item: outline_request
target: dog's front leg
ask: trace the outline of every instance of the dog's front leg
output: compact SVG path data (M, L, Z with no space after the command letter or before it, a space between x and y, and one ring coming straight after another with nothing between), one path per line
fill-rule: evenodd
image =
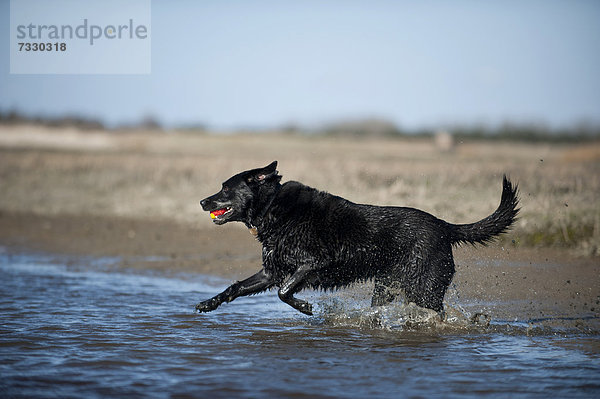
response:
M306 281L307 274L313 269L309 266L302 266L297 269L295 273L286 280L281 286L278 292L279 298L283 301L306 315L312 315L312 305L306 301L295 298L293 294L300 290Z
M209 312L215 309L224 302L230 302L239 297L258 293L267 289L274 285L270 275L266 273L264 269L261 269L258 273L244 280L235 283L219 294L212 298L201 302L196 305L195 309L200 312Z

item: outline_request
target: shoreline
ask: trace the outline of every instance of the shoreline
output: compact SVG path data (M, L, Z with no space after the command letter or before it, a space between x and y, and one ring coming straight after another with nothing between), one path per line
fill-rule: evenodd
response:
M261 268L261 246L242 225L197 227L170 221L78 215L38 215L31 213L14 213L0 212L0 244L8 252L39 252L76 256L117 257L121 259L119 267L168 272L202 273L233 280L245 278ZM490 307L495 319L509 317L527 320L544 319L548 314L558 320L576 318L589 319L593 330L600 330L600 266L595 258L577 257L556 249L506 248L497 243L486 247L461 246L454 250L457 271L448 294L461 297L459 303L494 304Z
M78 256L111 257L122 257L126 267L157 269L211 274L228 278L240 278L250 270L255 270L260 267L260 244L251 238L250 234L232 226L221 229L203 229L177 222L112 216L82 215L40 215L32 213L10 212L0 212L0 244L13 251L29 251ZM164 262L146 262L142 259L154 257L167 258ZM227 242L235 244L228 246L222 244Z

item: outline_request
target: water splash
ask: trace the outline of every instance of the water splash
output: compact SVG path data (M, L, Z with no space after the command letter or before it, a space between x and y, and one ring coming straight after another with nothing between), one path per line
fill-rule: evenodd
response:
M381 329L391 331L409 331L424 330L435 331L462 330L470 328L479 328L483 325L489 325L488 321L482 323L479 319L475 320L472 315L459 307L446 304L444 313L439 313L430 309L420 307L411 302L399 301L383 306L372 307L363 301L352 300L331 296L323 296L317 301L318 309L317 316L326 324L337 327L345 327L373 329Z

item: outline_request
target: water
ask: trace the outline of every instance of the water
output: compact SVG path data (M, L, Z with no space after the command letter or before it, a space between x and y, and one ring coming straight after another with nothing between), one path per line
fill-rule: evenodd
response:
M221 398L241 397L254 398L277 397L303 398L490 397L600 397L600 335L532 327L525 322L484 321L474 325L460 306L450 307L446 323L424 310L399 304L375 310L363 305L369 302L346 298L344 292L332 295L307 294L317 307L317 317L305 317L279 301L274 292L240 299L209 314L194 314L193 304L222 290L230 281L201 275L160 273L118 268L119 259L68 258L34 255L11 255L0 250L0 397L80 397Z

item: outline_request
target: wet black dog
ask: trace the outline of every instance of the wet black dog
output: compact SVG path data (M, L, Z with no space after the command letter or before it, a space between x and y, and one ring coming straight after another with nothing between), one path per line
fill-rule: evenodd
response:
M401 289L408 301L440 312L443 308L443 298L455 272L451 246L462 243L485 243L507 230L514 221L518 211L517 188L504 176L500 206L493 214L475 223L457 225L446 222L418 209L402 207L385 207L356 204L337 196L322 192L294 181L280 183L281 177L276 170L277 161L268 166L239 173L223 183L221 191L201 201L203 209L210 212L216 225L238 220L254 231L262 245L263 268L253 276L232 285L216 296L197 305L196 309L201 312L211 312L224 302L230 302L238 297L255 294L277 286L280 299L306 315L312 315L312 306L308 302L295 298L294 294L304 288L335 289L359 281L374 279L375 283L371 306L383 305L392 301Z

